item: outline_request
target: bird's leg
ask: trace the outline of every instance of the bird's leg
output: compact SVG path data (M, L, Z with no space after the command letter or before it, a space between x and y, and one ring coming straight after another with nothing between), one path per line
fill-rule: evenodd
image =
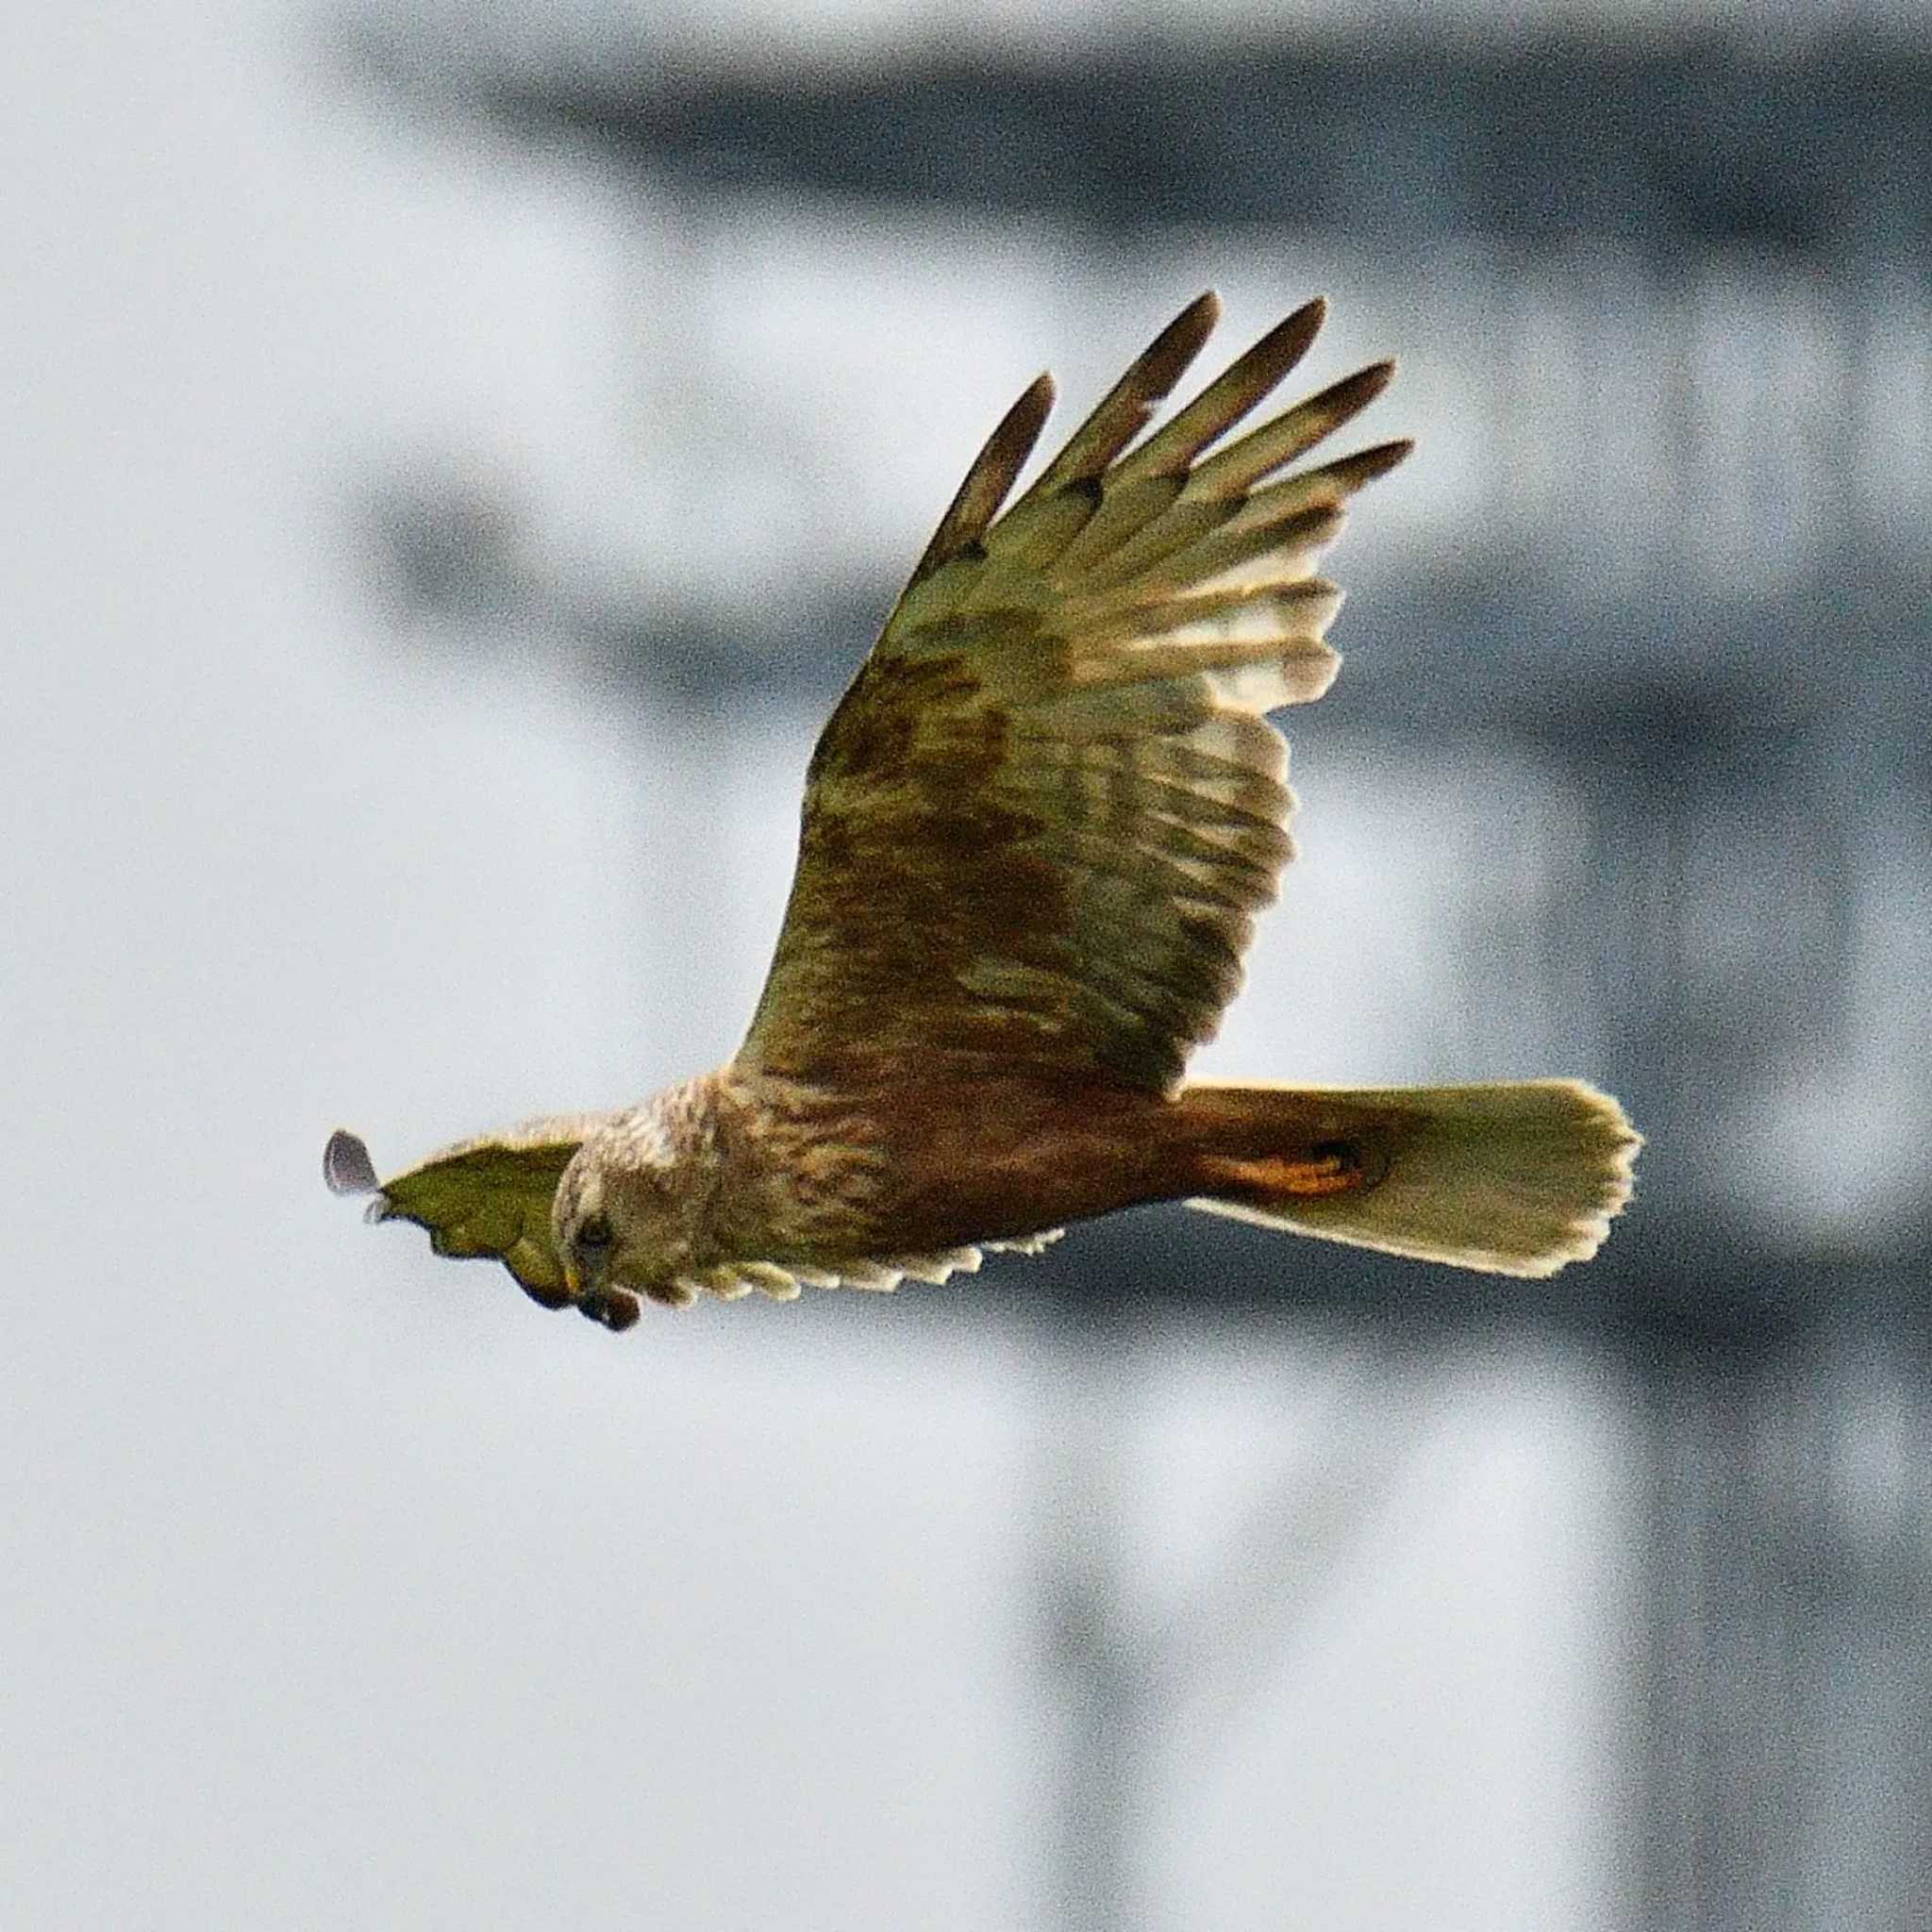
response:
M625 1331L639 1320L641 1306L636 1296L624 1290L598 1284L586 1286L577 1295L575 1304L580 1314L614 1332Z
M1387 1173L1387 1157L1378 1149L1368 1149L1353 1140L1335 1139L1313 1143L1302 1158L1273 1155L1248 1159L1216 1156L1202 1157L1199 1170L1210 1185L1237 1199L1248 1190L1258 1190L1267 1196L1322 1197L1374 1185Z

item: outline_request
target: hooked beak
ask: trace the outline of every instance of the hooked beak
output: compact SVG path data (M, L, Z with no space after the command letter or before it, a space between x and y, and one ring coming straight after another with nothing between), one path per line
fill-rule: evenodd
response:
M569 1299L581 1314L616 1333L628 1328L640 1318L641 1307L636 1296L623 1290L608 1288L602 1268L590 1276L581 1269L575 1256L567 1254L562 1260Z

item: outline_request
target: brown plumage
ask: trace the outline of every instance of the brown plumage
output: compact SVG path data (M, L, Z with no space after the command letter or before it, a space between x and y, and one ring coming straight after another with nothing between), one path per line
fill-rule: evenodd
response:
M1377 363L1224 442L1307 351L1324 318L1319 301L1291 314L1150 436L1141 432L1205 342L1219 312L1209 293L1164 329L1006 514L1000 513L1052 408L1049 377L1029 387L973 464L877 643L824 728L808 770L797 874L770 975L742 1046L727 1066L617 1114L558 1117L453 1147L379 1187L355 1137L337 1135L325 1158L329 1184L428 1227L438 1253L499 1256L534 1298L627 1327L642 1295L664 1303L833 1285L881 1288L977 1267L984 1247L1037 1247L1066 1223L1160 1198L1456 1265L1539 1274L1592 1253L1627 1193L1637 1139L1613 1100L1567 1080L1369 1092L1184 1085L1184 1067L1241 985L1242 953L1291 855L1285 743L1263 714L1323 694L1340 662L1324 639L1341 597L1311 567L1341 528L1346 498L1407 455L1406 441L1280 475L1374 398L1393 372Z

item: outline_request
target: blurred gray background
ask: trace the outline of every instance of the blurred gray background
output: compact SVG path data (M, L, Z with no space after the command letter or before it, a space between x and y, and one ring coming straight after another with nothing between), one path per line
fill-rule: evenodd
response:
M33 1927L1391 1928L1488 1932L1918 1928L1932 1921L1932 1157L1927 968L1932 600L1932 18L1921 0L969 4L122 5L19 20L1 78L6 223L0 1133L13 1208L0 1368L0 1924ZM529 1110L621 1103L731 1050L775 932L810 740L987 427L1045 362L1075 416L1162 322L1210 283L1229 303L1217 362L1316 290L1335 305L1310 382L1394 352L1404 375L1357 440L1414 432L1420 455L1366 500L1341 552L1342 681L1291 717L1304 848L1208 1072L1364 1082L1576 1072L1618 1090L1651 1137L1639 1199L1598 1262L1538 1286L1448 1274L1166 1212L1129 1217L941 1290L653 1315L625 1340L536 1310L503 1275L358 1226L317 1173L328 1128L359 1126L385 1166Z

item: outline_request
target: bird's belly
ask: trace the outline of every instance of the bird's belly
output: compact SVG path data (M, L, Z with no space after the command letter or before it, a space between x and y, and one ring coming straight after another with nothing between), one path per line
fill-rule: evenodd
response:
M1006 1081L974 1080L892 1088L871 1095L858 1119L811 1148L791 1175L791 1217L820 1257L931 1251L1028 1235L1159 1196L1167 1107L1158 1097L1123 1089L1056 1089Z

